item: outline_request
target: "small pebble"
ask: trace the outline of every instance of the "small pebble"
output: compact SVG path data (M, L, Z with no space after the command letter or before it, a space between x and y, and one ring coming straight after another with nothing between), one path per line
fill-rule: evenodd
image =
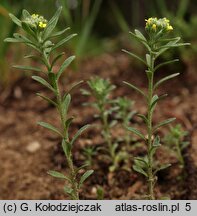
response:
M37 141L32 141L34 142L30 142L26 148L26 150L30 153L34 153L39 150L41 146L39 142Z

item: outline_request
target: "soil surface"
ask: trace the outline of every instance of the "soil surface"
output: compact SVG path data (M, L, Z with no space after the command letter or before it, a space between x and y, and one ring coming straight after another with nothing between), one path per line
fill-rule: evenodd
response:
M27 76L18 79L13 86L1 92L0 103L0 199L69 199L62 190L65 182L50 177L47 173L48 170L55 170L67 173L67 165L64 155L62 151L59 137L36 124L37 121L44 121L52 123L58 127L59 120L55 109L34 94L39 91L50 96L49 92ZM186 65L184 72L177 78L162 85L157 94L168 93L168 97L159 103L154 116L154 122L173 117L177 118L176 123L180 123L189 133L186 139L190 142L189 146L184 152L185 166L185 170L181 169L175 156L170 154L168 150L163 145L156 155L156 159L162 163L172 163L171 167L158 173L158 181L156 187L156 192L157 198L168 197L172 199L197 199L197 109L197 98L196 71L192 71L190 66ZM97 199L97 189L99 185L104 188L104 199L143 199L146 192L146 182L144 178L131 169L133 162L132 157L145 154L146 150L146 146L139 140L136 141L136 137L131 134L134 138L127 152L132 155L126 165L121 163L119 168L111 174L108 170L109 164L101 151L93 159L93 163L92 167L95 171L93 175L86 181L81 194L81 199ZM105 55L87 60L82 63L77 71L70 70L65 72L65 76L62 82L62 89L68 90L71 85L83 79L85 81L96 75L109 79L117 86L112 95L112 99L121 96L126 96L135 101L133 109L140 113L146 113L146 108L145 103L138 94L121 82L125 80L139 86L146 91L147 82L145 74L143 70L135 70L130 59L124 54L117 53L112 55ZM69 114L75 117L70 133L73 134L77 129L85 124L89 123L94 125L100 122L94 119L95 110L90 107L81 105L85 102L93 100L82 95L78 88L72 92L72 102ZM101 147L105 145L99 128L95 127L91 127L76 143L73 152L74 160L76 166L80 166L85 159L83 152L84 147L95 145ZM116 127L113 132L113 138L123 136L123 131L121 127ZM133 117L131 124L138 127L145 128L139 118ZM170 73L164 71L156 73L156 79L160 78ZM162 131L158 131L162 137L167 131L167 126ZM80 88L87 88L85 82ZM125 145L120 142L119 145Z

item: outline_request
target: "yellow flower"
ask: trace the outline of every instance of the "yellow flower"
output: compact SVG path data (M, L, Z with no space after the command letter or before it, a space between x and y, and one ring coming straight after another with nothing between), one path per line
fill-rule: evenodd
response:
M153 30L156 30L157 27L156 24L153 24L152 27Z
M153 18L149 18L148 21L146 18L145 20L147 24L150 24Z
M40 16L37 14L33 14L30 16L34 19L38 18Z
M164 21L167 23L171 22L170 21L169 19L165 18L164 17Z
M168 24L167 29L169 31L173 30L173 28L170 24L169 26Z
M41 22L39 22L39 27L42 28L46 28L46 25L48 24Z

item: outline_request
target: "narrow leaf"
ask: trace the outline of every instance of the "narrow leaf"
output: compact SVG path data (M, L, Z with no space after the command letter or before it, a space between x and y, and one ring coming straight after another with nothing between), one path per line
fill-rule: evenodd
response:
M52 131L56 133L62 137L62 135L60 131L55 127L48 123L44 122L37 122L37 124L43 127Z
M54 50L62 45L77 35L78 34L74 34L70 35L59 42L55 45L53 46L52 50Z
M153 143L154 148L155 147L160 146L160 137L157 135L154 140Z
M21 22L18 18L13 15L14 14L9 13L9 15L13 22L20 27L21 27Z
M71 56L65 60L61 66L57 74L57 81L59 79L61 75L64 71L70 64L75 58L75 56Z
M64 192L67 194L71 195L73 191L73 189L69 187L65 186L64 187Z
M137 114L137 116L141 118L147 125L148 121L148 120L146 116L142 114Z
M155 71L162 67L163 66L176 62L180 61L178 60L180 59L173 59L175 60L167 61L156 66L154 70Z
M44 72L40 69L35 67L27 66L14 65L13 67L17 69L25 70L29 70L39 72Z
M15 38L8 38L4 39L4 42L11 43L20 43L24 42L20 40Z
M173 74L172 74L163 78L157 82L154 86L154 90L155 89L164 82L175 77L179 75L181 73L175 73Z
M56 62L64 55L65 55L65 52L63 52L59 54L53 59L51 66L52 68Z
M68 177L61 173L56 171L51 170L47 172L48 174L56 178L63 179L65 179L69 181L70 183L71 181Z
M74 83L67 92L67 95L69 93L75 88L84 82L82 79L81 81Z
M46 80L38 76L32 76L32 80L33 79L36 81L40 83L51 90L52 91L54 92L55 90Z
M63 114L66 115L68 111L68 108L70 104L71 100L71 96L69 93L65 98L62 103L63 110Z
M153 110L157 102L163 99L168 95L166 94L162 94L164 95L158 96L155 98L154 99L153 101L152 99L151 106L151 110Z
M155 131L159 128L168 124L174 121L176 118L170 118L168 119L163 121L156 125L153 129L153 131Z
M46 40L54 29L58 21L59 17L61 13L62 7L59 7L55 14L54 15L49 22L48 22L46 27L43 33L44 39Z
M135 90L141 94L146 98L146 96L144 92L137 87L132 84L125 81L122 82L124 83Z
M46 96L43 95L39 93L37 93L35 94L48 102L48 103L53 104L56 108L57 104L56 103Z
M70 27L69 27L65 29L57 32L51 35L50 38L56 37L61 35L66 32L66 31L70 29Z
M22 42L27 43L33 44L31 40L30 40L26 37L18 33L14 33L13 36L17 39L21 40Z
M151 107L150 107L153 112L154 109L156 104L159 97L156 95L154 95L151 100Z
M66 128L68 129L74 118L75 117L71 117L67 119L65 123Z
M151 65L151 61L150 54L146 54L146 61L149 68Z
M94 170L89 170L85 172L82 176L79 182L79 187L80 189L86 179L91 175L93 174Z
M139 31L140 30L135 29L135 33L138 38L144 41L147 41L143 34Z
M148 177L147 173L140 167L139 167L135 165L133 165L133 169L137 172L142 174L147 177Z
M134 128L130 127L126 127L127 129L135 134L144 140L145 140L145 138L143 134L138 130Z
M122 51L128 54L137 59L143 63L147 66L147 63L140 57L135 54L123 49L122 50Z
M31 17L31 16L27 10L23 9L22 14L24 19Z
M71 150L71 146L69 142L67 142L64 138L62 141L62 147L66 157L68 157L66 158L70 157Z
M77 139L86 129L90 127L90 125L88 124L79 129L75 135L74 136L71 142L71 147Z
M167 168L171 166L171 164L165 164L163 165L162 165L154 171L154 174L158 173L157 172Z

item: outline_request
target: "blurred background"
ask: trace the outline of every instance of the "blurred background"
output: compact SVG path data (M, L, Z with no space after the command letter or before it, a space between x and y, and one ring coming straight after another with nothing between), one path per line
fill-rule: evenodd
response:
M11 65L32 65L41 66L38 62L23 58L24 54L29 54L32 50L21 44L11 44L2 42L7 37L11 37L13 33L20 31L7 14L12 13L20 19L23 8L27 9L31 13L42 14L46 19L50 19L59 6L63 6L63 10L56 30L61 30L69 26L71 30L66 34L76 33L79 35L60 48L69 56L73 53L78 58L65 72L61 80L61 90L68 90L76 81L86 80L95 75L105 78L110 78L111 83L117 86L113 93L112 98L125 96L136 102L131 109L140 113L146 114L146 104L141 97L122 83L123 80L133 83L145 91L147 90L147 80L143 65L120 50L126 49L143 56L146 51L128 32L138 28L144 33L145 20L149 17L169 18L174 29L169 37L181 36L183 42L190 42L191 46L172 49L164 54L159 61L167 61L178 57L181 62L163 67L155 76L156 80L172 73L181 72L180 76L158 89L158 95L168 92L167 99L159 103L154 116L154 121L175 117L184 130L188 132L188 137L190 145L185 153L187 177L183 185L182 181L176 168L160 176L159 191L163 194L172 194L172 199L197 199L197 129L197 78L196 74L197 62L197 0L81 0L0 0L0 23L1 27L0 34L0 161L0 199L65 199L62 190L63 182L56 181L47 174L47 170L51 169L60 171L65 169L65 158L58 137L39 127L35 122L40 121L52 122L58 127L58 121L55 108L35 96L35 92L42 92L47 96L52 97L48 91L31 79L31 73L14 69ZM95 199L95 187L102 185L106 191L105 199L127 199L136 198L135 193L143 194L144 187L141 178L137 178L135 172L129 172L122 169L115 174L117 181L110 181L113 177L107 172L106 164L100 158L101 163L96 163L96 169L97 176L87 183L83 196L87 199ZM88 100L80 93L80 87L72 92L72 102L69 115L76 116L71 132L84 125L95 123L94 115L96 111L87 106L81 106ZM89 133L80 139L74 152L74 158L78 167L84 158L81 153L85 146L96 145L104 145L99 131L94 127ZM159 153L159 160L169 163L169 153L163 155ZM130 122L145 129L140 119L136 117ZM135 153L140 155L144 155L144 149L140 144ZM164 136L167 132L167 128L159 132ZM121 131L115 130L113 135L118 136ZM121 189L124 184L126 189ZM87 87L84 82L83 88Z
M173 34L181 36L183 41L187 42L191 42L192 46L188 48L183 47L174 51L177 53L168 53L167 59L171 55L175 55L180 57L183 62L179 66L178 70L184 69L187 64L190 68L195 68L197 48L197 41L196 37L197 27L197 13L196 15L197 4L195 0L153 0L149 1L143 0L126 0L122 1L118 0L45 0L0 0L0 23L2 27L0 33L0 81L1 89L17 78L18 74L10 74L12 70L8 63L8 59L13 62L21 63L22 56L25 51L23 46L8 44L3 42L3 39L13 34L17 29L16 25L13 24L9 18L8 13L13 13L19 18L24 7L31 13L37 13L42 14L49 19L60 5L64 7L58 27L60 29L66 26L70 26L72 31L79 35L69 43L68 48L70 51L75 53L78 58L78 62L89 57L106 53L120 52L121 49L126 47L131 48L138 53L142 52L139 45L129 36L128 32L138 28L143 31L145 22L144 19L151 16L166 17L171 20L174 29Z

